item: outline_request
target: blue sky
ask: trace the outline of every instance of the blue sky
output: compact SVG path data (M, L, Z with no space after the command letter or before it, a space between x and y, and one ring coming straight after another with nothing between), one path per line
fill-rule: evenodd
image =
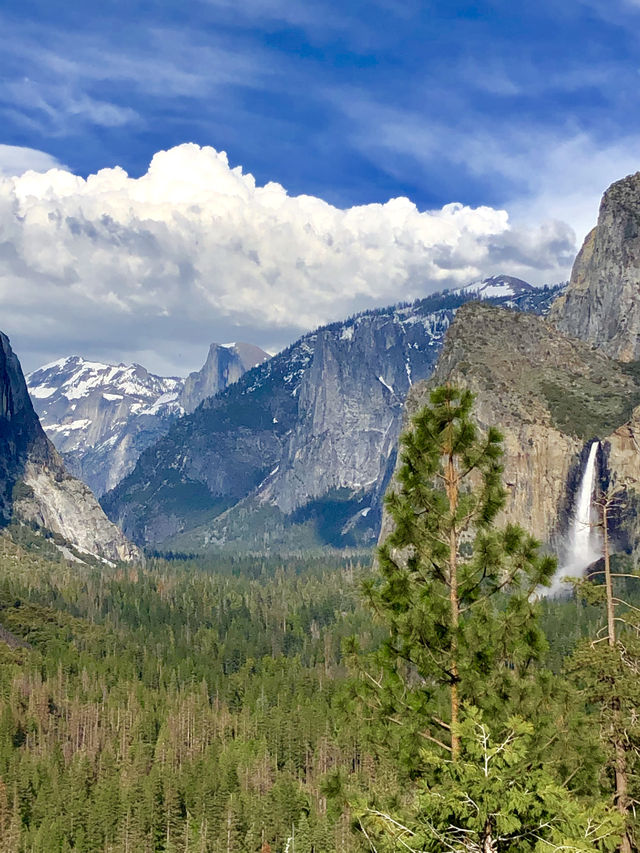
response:
M295 0L218 0L80 3L75 0L5 0L1 8L0 169L8 173L59 163L83 178L105 167L122 166L132 178L144 175L154 154L188 141L226 151L232 166L239 165L262 185L275 180L292 195L310 194L343 209L406 195L421 210L437 209L451 202L508 209L510 220L534 227L555 218L574 229L578 243L595 220L599 196L611 181L640 167L639 53L640 1L601 0L458 2ZM282 333L264 337L262 343L278 346L304 327L286 321ZM567 275L566 251L554 269L549 263L538 278ZM42 352L56 354L61 344L51 342ZM425 285L399 295L416 295L430 288Z
M531 192L526 166L544 160L544 146L584 134L598 150L640 130L638 33L640 3L570 0L563 2L456 2L289 0L211 0L207 2L54 2L50 0L4 1L2 15L4 42L0 63L4 83L0 100L3 143L45 150L82 176L105 166L121 165L132 175L143 174L154 152L187 141L222 149L262 181L277 180L294 193L313 193L343 207L406 194L421 207L435 207L451 201L498 205ZM469 137L476 135L483 150L469 150Z

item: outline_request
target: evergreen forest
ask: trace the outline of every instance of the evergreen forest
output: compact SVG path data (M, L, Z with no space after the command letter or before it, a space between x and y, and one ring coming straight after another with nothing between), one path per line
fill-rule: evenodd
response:
M151 555L143 566L111 566L97 560L70 561L53 538L25 524L13 523L0 534L0 853L210 853L354 853L358 851L579 851L636 850L638 632L634 614L640 613L640 596L632 557L607 554L588 579L558 598L533 594L550 581L557 565L522 529L494 524L503 502L500 433L478 434L471 422L471 395L441 388L404 437L398 489L386 501L396 528L375 556L369 553L207 558L182 554ZM615 603L614 623L607 620L606 599Z

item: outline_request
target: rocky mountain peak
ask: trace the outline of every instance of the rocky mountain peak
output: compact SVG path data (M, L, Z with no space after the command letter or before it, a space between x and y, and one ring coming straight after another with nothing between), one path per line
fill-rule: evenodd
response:
M139 552L106 517L90 490L85 485L68 474L59 455L45 434L33 407L19 361L13 352L8 338L0 332L0 519L5 524L12 519L27 521L58 534L81 551L111 560L131 560L139 558Z
M0 417L7 421L14 420L18 416L25 413L28 418L34 411L22 376L22 372L17 358L11 348L9 340L5 334L0 331Z
M316 329L246 374L240 380L175 423L167 435L143 453L131 474L101 500L107 512L137 542L184 550L221 547L239 549L342 547L372 543L377 535L384 491L391 474L406 395L413 384L431 375L449 325L460 305L480 297L474 289L460 293L438 293L412 303L377 309ZM502 275L492 282L501 295L485 297L509 306L545 313L558 288L534 289L524 283L518 290Z
M454 291L452 293L469 295L474 294L480 299L511 297L520 296L527 293L534 293L537 289L526 281L509 275L499 274L480 280L472 282L465 286Z
M70 356L46 365L27 376L28 388L45 430L60 452L71 471L89 485L97 495L116 484L132 467L141 449L162 434L164 422L182 414L183 410L178 400L183 384L182 378L156 376L140 365L110 364L87 360L79 356Z
M19 362L12 350L8 337L0 332L0 519L6 523L11 516L13 505L13 490L29 458L37 458L40 463L52 461L49 445L39 423L28 394Z
M206 398L214 396L231 384L238 381L245 372L267 360L270 356L258 347L241 341L228 344L211 343L206 361L201 370L190 374L186 379L180 397L180 404L186 412L190 413Z
M550 318L560 330L593 344L613 358L626 362L640 359L640 171L612 184L605 193L601 202L597 226L587 236L574 264L569 287L552 307Z
M29 392L47 434L62 455L69 470L85 482L98 497L116 485L134 466L141 452L165 433L176 418L193 409L208 396L218 393L268 356L263 350L250 344L236 343L226 345L212 344L204 368L186 378L158 376L139 364L111 364L88 360L76 355L54 361L26 376Z

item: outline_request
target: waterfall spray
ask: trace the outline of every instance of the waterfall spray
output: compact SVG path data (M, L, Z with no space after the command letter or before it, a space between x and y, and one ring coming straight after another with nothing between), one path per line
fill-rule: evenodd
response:
M569 586L560 580L565 577L580 577L586 568L602 556L602 549L598 530L594 526L593 499L596 482L597 460L599 441L595 441L590 445L588 456L579 485L569 528L564 559L555 576L551 587L541 594L554 595L567 590Z
M577 496L571 527L564 570L573 574L579 573L599 558L602 554L597 532L593 527L593 495L596 479L596 466L599 441L594 441L591 445Z

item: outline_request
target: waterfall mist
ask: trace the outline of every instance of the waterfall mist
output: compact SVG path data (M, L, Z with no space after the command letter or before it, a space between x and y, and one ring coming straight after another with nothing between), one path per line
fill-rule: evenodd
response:
M567 545L563 561L548 594L555 594L567 586L560 580L566 576L580 577L586 568L602 556L602 549L599 532L594 524L597 520L594 513L593 500L597 471L597 457L600 441L595 441L591 444L576 496L567 539Z

